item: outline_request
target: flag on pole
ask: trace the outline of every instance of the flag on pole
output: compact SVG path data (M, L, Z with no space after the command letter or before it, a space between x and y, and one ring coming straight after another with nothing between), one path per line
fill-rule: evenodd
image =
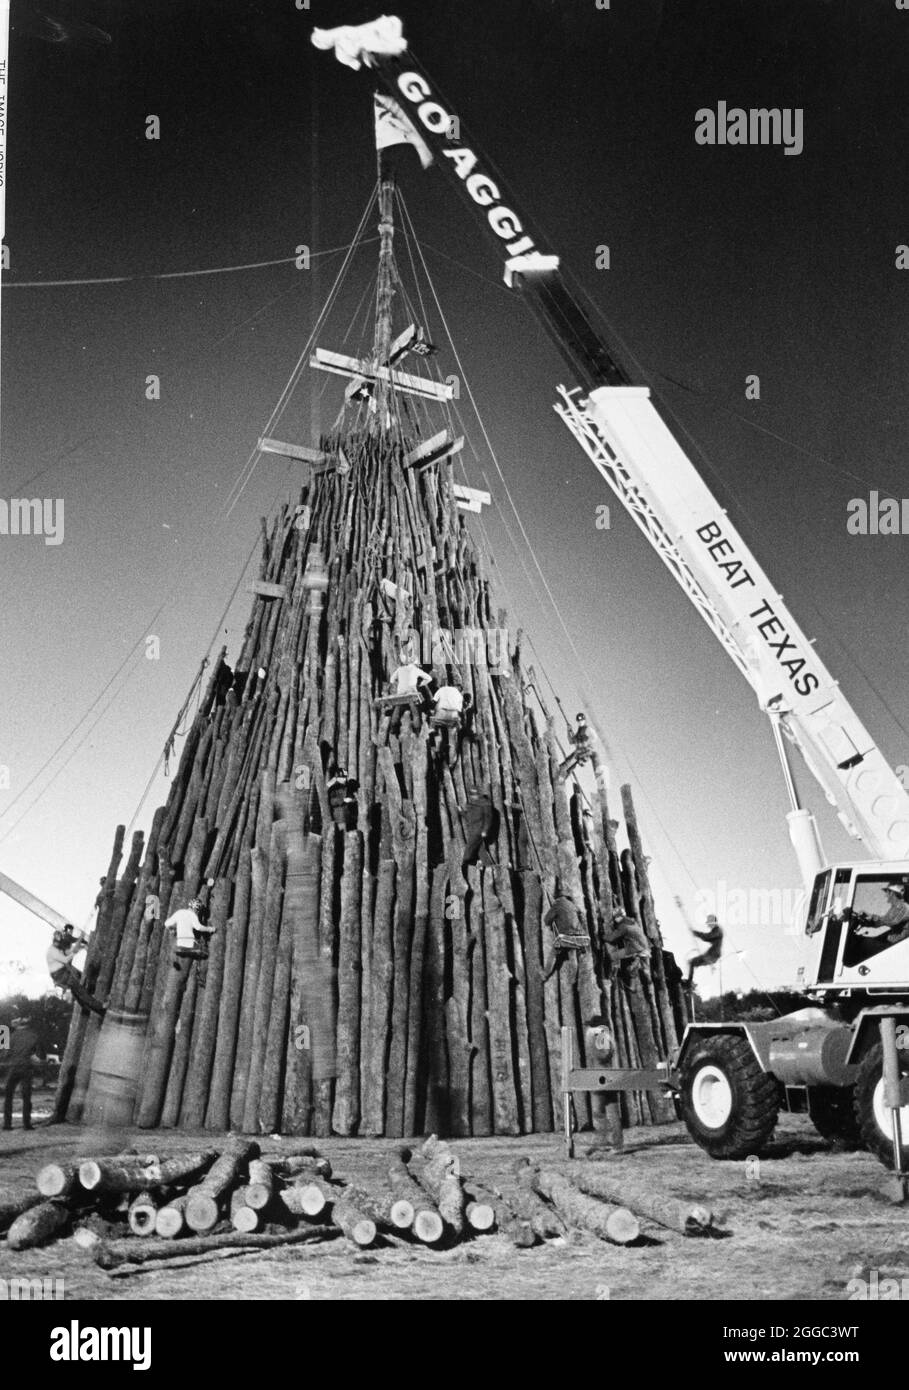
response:
M392 146L408 143L416 147L423 169L428 168L433 161L432 153L414 126L401 108L392 98L376 92L374 99L375 103L376 147L379 152Z

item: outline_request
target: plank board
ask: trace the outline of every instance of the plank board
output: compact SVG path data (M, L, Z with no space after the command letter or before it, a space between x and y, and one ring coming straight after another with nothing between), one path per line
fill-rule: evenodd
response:
M396 390L434 400L453 400L454 388L448 384L392 370L384 366L374 368L360 360L319 348L310 358L309 365L313 368L348 377L361 377L367 382L379 379L390 382Z

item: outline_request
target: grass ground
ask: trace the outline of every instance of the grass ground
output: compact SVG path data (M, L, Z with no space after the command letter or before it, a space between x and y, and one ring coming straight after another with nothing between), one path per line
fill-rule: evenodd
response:
M0 1242L0 1277L63 1277L68 1299L115 1300L119 1298L233 1300L281 1299L410 1300L723 1300L780 1299L845 1300L849 1278L876 1268L881 1277L909 1277L909 1208L892 1207L881 1193L886 1171L869 1154L829 1150L803 1116L783 1116L774 1140L758 1166L715 1162L691 1142L681 1124L628 1132L625 1153L596 1161L620 1173L625 1168L655 1191L709 1204L720 1219L722 1236L689 1240L647 1224L640 1244L623 1249L577 1234L524 1251L497 1235L479 1237L441 1254L417 1247L379 1249L358 1253L343 1240L117 1277L102 1271L69 1238L42 1249L13 1253ZM0 1134L0 1187L28 1190L40 1165L112 1149L102 1136L71 1126L39 1127L35 1131ZM452 1141L464 1171L490 1182L505 1177L517 1156L559 1165L566 1172L588 1159L567 1162L560 1136ZM382 1181L385 1157L396 1141L336 1138L317 1142L339 1177L367 1185ZM162 1131L117 1137L148 1152L190 1151L200 1146L200 1135ZM281 1148L281 1141L268 1141L268 1150Z

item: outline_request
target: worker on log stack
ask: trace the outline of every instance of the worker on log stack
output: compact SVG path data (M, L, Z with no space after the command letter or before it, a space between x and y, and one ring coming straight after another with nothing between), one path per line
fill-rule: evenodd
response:
M80 1005L103 1016L106 1007L83 987L81 972L72 965L72 960L87 943L87 939L81 932L77 938L73 926L67 923L63 928L55 932L46 954L47 967L52 981L58 987L69 992Z
M358 785L356 781L349 778L347 770L334 763L329 770L329 779L326 786L332 817L336 825L343 830L351 830L356 828L358 806L356 793Z
M545 963L542 979L544 983L556 972L572 953L581 954L589 950L590 942L585 919L572 898L562 891L557 884L556 894L548 911L544 917L544 924L551 927L553 934L553 944L549 957Z
M465 876L468 865L479 862L485 867L494 866L494 861L489 850L489 844L494 826L495 811L489 795L481 789L469 791L467 805L461 809L464 820L465 844L461 867Z
M390 723L390 731L397 728L402 711L408 704L400 697L409 697L409 702L412 708L428 709L428 688L432 680L432 676L412 660L403 656L389 679L388 697L395 700Z
M635 987L643 962L650 957L650 947L643 930L636 919L621 910L614 916L612 926L603 932L603 938L606 944L610 959L619 967L620 977L625 985L631 988Z
M561 764L560 768L561 774L566 775L576 767L584 764L590 756L592 749L592 736L585 714L581 712L576 717L576 728L568 732L568 740L573 746L573 750Z
M692 935L707 943L707 949L700 951L688 960L688 975L684 986L690 990L693 984L694 971L698 968L712 966L721 958L724 933L716 916L712 914L706 917L706 932L701 932L691 929Z
M186 908L176 910L165 922L165 927L175 929L176 941L174 959L172 963L174 969L180 971L180 959L194 959L205 963L209 954L208 942L215 929L203 921L204 909L200 899L192 898ZM200 985L205 983L205 970L203 965L200 970Z
M40 1043L39 1035L28 1017L20 1015L13 1018L11 1024L11 1034L8 1058L9 1067L5 1082L3 1126L4 1130L12 1130L12 1113L14 1094L17 1087L21 1087L23 1130L31 1130L32 1086L34 1066L44 1061L47 1055Z
M413 695L422 693L422 689L431 682L431 676L413 660L402 660L391 675L389 686L389 692L392 696Z
M433 711L430 722L431 726L430 742L432 751L441 752L443 737L447 742L447 749L450 761L454 761L460 751L460 738L464 700L463 692L460 681L455 677L450 683L443 685L432 695Z

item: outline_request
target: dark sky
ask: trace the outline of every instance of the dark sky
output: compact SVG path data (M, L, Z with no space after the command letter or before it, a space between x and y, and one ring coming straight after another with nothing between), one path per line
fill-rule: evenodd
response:
M129 820L275 491L289 482L276 461L263 461L226 524L222 507L302 348L340 262L328 256L305 274L286 266L200 278L41 289L14 288L18 282L141 275L280 259L305 242L315 252L349 242L374 180L369 83L310 46L310 28L374 19L379 6L318 0L301 12L291 0L115 0L13 0L4 327L2 495L65 498L65 544L1 537L4 583L0 758L11 770L11 790L0 792L0 865L68 912L86 914L118 820ZM706 475L895 766L909 764L907 537L849 537L845 506L856 495L908 495L907 274L894 269L895 247L909 239L906 162L909 16L886 0L617 0L604 12L590 0L423 0L396 6L416 53L704 453ZM440 175L414 167L403 190L511 492L586 668L621 781L633 771L646 833L669 891L694 904L699 891L798 887L783 817L787 806L769 731L752 694L550 409L565 369L525 308L501 288L496 253ZM529 585L499 520L490 517L496 581L573 712L580 678L551 608ZM804 152L695 144L695 111L727 104L804 110ZM750 956L731 981L779 983L789 972L795 944L756 924L736 934ZM20 802L3 814L147 632L161 637L161 660L129 662L92 715L130 678L93 732L87 722ZM282 436L305 442L336 413L339 391L306 374L281 423ZM366 247L320 340L336 348L374 267ZM87 733L47 795L4 840L21 811ZM853 852L825 807L821 824L830 856ZM0 922L21 954L31 922L0 909ZM472 432L494 492L505 502L477 429ZM226 623L229 640L246 618L242 595ZM596 506L612 503L612 530L596 530ZM161 375L162 400L145 400L147 374ZM760 375L761 401L745 401L747 374ZM611 270L595 270L597 246L610 245ZM161 140L145 140L146 116L160 117Z

